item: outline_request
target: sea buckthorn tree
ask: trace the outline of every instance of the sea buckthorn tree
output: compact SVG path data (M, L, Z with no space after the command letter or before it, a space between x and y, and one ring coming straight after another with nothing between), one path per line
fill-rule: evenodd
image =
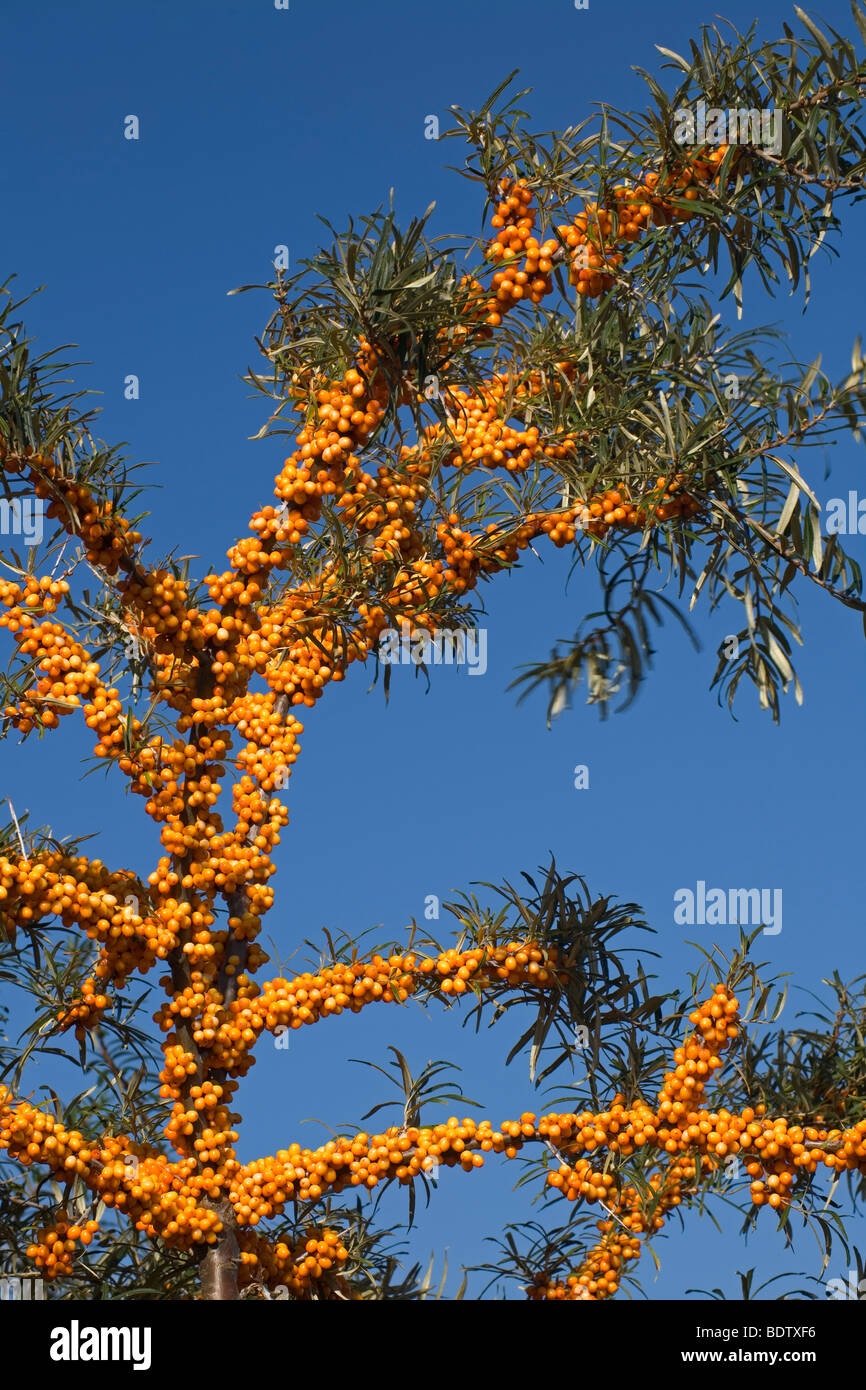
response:
M83 718L114 789L139 795L160 846L149 865L108 865L88 852L64 802L51 812L60 839L11 813L0 846L2 973L32 1001L34 1022L1 1056L2 1245L55 1283L59 1295L234 1298L281 1290L292 1299L426 1297L430 1279L397 1266L365 1198L390 1182L408 1188L410 1210L435 1165L473 1170L499 1157L524 1163L522 1182L544 1197L541 1220L507 1227L491 1278L516 1279L531 1299L602 1299L614 1294L673 1209L704 1208L735 1158L752 1184L736 1191L748 1226L769 1205L788 1238L795 1214L844 1239L841 1208L822 1209L821 1173L844 1178L854 1204L866 1169L864 983L836 980L816 1024L750 1037L745 1019L777 1018L782 998L750 959L751 938L709 954L685 991L657 993L625 956L641 915L550 865L525 897L510 885L451 903L455 937L361 950L347 939L297 977L269 976L260 937L266 915L280 923L277 847L288 820L284 794L309 707L359 665L374 666L384 630L405 623L422 661L430 633L472 625L483 586L548 540L601 585L571 643L523 672L526 689L547 683L556 714L581 681L603 713L618 691L635 695L652 653L651 630L683 602L739 606L741 656L720 662L713 679L730 702L746 680L773 717L793 684L794 595L810 587L863 618L859 572L837 537L822 537L818 504L799 460L864 422L866 381L858 345L846 378L833 384L815 363L782 370L771 332L727 328L715 305L740 307L748 282L808 295L808 259L833 245L843 209L863 192L865 64L852 43L799 13L800 28L771 43L710 27L684 58L664 50L668 90L646 73L650 107L641 114L607 110L566 132L534 134L506 81L477 112L454 108L454 128L485 224L479 237L429 238L429 212L401 231L393 207L352 222L294 275L276 271L253 387L269 401L261 439L291 436L289 455L221 567L200 575L145 542L132 469L120 451L93 439L94 414L55 353L36 356L8 286L0 320L0 464L8 503L34 493L45 503L51 533L26 561L10 546L0 587L0 623L12 644L3 697L4 732L31 739ZM359 1129L309 1150L292 1139L273 1156L240 1160L237 1097L262 1035L322 1026L333 1016L410 999L521 1022L513 1053L528 1052L533 1087L573 1060L575 1029L587 1029L589 1075L551 1112L429 1123L429 1106L454 1094L444 1062L415 1075L395 1051L403 1120L378 1134ZM780 144L677 140L678 113L702 100L716 108L778 112ZM40 1052L78 1059L86 1083L77 1097L36 1103L29 1065ZM137 979L145 976L162 1000L151 1025Z

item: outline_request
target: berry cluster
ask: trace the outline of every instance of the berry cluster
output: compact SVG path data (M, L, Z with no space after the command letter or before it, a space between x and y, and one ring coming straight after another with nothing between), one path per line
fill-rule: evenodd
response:
M274 856L289 815L280 797L299 753L300 713L374 653L384 628L399 619L418 632L544 535L557 547L693 517L700 509L692 478L675 467L653 485L623 481L571 490L568 505L530 511L513 500L536 473L561 491L563 471L576 478L592 473L590 432L546 427L551 399L584 388L575 361L564 360L441 389L441 410L412 446L379 450L374 472L363 468L391 422L420 396L394 346L361 338L330 378L313 369L296 372L290 388L300 427L267 503L228 552L228 569L206 575L202 596L167 563L147 569L139 553L142 537L113 506L36 449L13 454L0 442L0 465L7 474L27 474L60 527L81 539L88 562L107 576L123 633L137 644L159 733L139 719L74 632L79 619L66 579L25 577L0 581L0 625L11 633L28 676L3 716L25 736L77 710L95 737L95 755L118 768L158 831L161 855L146 880L53 846L0 855L0 928L10 938L52 916L94 942L95 959L76 999L64 1000L56 1024L86 1041L131 973L166 964L157 1021L165 1036L160 1077L168 1155L111 1135L89 1140L0 1086L0 1146L25 1167L36 1162L126 1214L141 1232L186 1252L217 1244L228 1222L240 1232L242 1284L286 1285L295 1297L351 1296L345 1247L334 1230L310 1231L298 1246L250 1229L283 1213L286 1204L392 1181L408 1186L441 1167L480 1168L488 1153L513 1158L530 1142L558 1156L547 1183L550 1194L603 1206L598 1243L572 1275L540 1272L530 1298L608 1297L646 1234L730 1153L745 1155L755 1205L785 1206L795 1185L824 1165L835 1172L866 1169L866 1122L840 1130L797 1127L754 1106L737 1113L707 1108L705 1088L737 1032L737 1000L722 986L691 1015L696 1030L677 1054L656 1104L617 1096L603 1113L523 1115L498 1127L467 1119L332 1139L315 1150L293 1144L271 1157L240 1164L234 1095L261 1035L302 1028L376 1002L562 990L570 976L556 947L534 939L481 943L428 955L403 950L258 983L254 977L267 958L257 941L273 901ZM551 293L556 263L566 264L578 294L591 299L613 288L627 246L655 228L683 220L717 179L724 152L700 152L680 168L613 190L611 206L591 205L543 240L528 179L503 179L495 191L489 288L464 276L457 297L457 324L435 339L443 382L461 344L488 340L506 315ZM39 1232L31 1253L50 1278L65 1271L93 1225L62 1222ZM479 473L515 505L466 515L460 488ZM621 1163L645 1150L652 1202L620 1176ZM338 529L346 539L345 568L325 543Z
M313 1298L354 1298L351 1287L340 1275L350 1256L338 1232L330 1228L318 1229L310 1227L304 1237L290 1245L283 1241L272 1244L257 1237L255 1233L244 1230L240 1235L241 1262L239 1284L241 1290L257 1284L273 1289L284 1288L293 1299L304 1301Z

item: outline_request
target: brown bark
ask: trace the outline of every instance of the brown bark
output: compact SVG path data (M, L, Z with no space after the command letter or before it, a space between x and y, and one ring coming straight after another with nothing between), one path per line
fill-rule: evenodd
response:
M240 1252L234 1215L228 1204L216 1206L223 1221L223 1230L213 1245L209 1247L200 1265L201 1299L220 1301L239 1299L238 1274L240 1263Z

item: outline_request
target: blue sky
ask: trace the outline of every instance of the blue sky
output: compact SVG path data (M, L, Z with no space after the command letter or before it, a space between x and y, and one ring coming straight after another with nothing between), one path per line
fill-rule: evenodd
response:
M715 8L592 2L581 12L567 0L488 5L292 1L288 12L257 1L65 5L48 1L5 20L5 127L16 156L5 194L2 267L23 291L44 284L27 317L42 346L78 343L79 382L103 393L102 436L127 442L132 461L154 461L148 530L159 547L201 556L200 573L215 565L269 492L286 450L279 441L250 441L265 415L239 378L255 355L254 337L270 311L266 295L225 296L234 285L268 279L275 245L287 244L294 264L324 237L318 215L338 225L383 203L392 187L404 223L436 199L433 231L477 232L480 214L474 188L447 170L459 149L424 139L425 116L479 103L516 66L538 130L578 123L600 99L625 108L646 102L634 65L657 68L655 42L680 51ZM291 821L279 853L278 900L266 924L284 963L323 927L400 941L431 893L443 899L478 880L515 879L549 858L586 876L592 889L642 903L653 926L661 984L676 987L698 960L687 939L728 944L732 929L674 925L673 894L680 886L760 884L784 890L784 930L762 938L760 958L807 990L835 969L848 978L862 970L863 641L857 617L804 593L803 708L787 700L780 729L743 694L734 722L708 689L719 641L739 621L697 611L700 655L675 628L661 635L656 667L634 707L604 724L581 703L547 729L541 694L518 707L508 685L520 664L543 656L596 602L591 573L567 577L563 558L550 550L488 588L488 672L435 671L431 689L397 668L388 705L360 670L304 717L302 752L287 792ZM464 1088L497 1121L540 1106L522 1061L502 1066L514 1034L507 1024L477 1040L460 1031L458 1011L373 1008L294 1035L289 1053L265 1050L240 1092L244 1158L327 1136L312 1116L338 1128L384 1097L374 1074L346 1059L386 1061L388 1044L398 1045L416 1067L438 1056L460 1063ZM77 780L91 742L69 720L53 738L4 747L1 793L59 835L91 830L106 863L147 870L159 852L156 831L102 774ZM840 258L815 261L813 305L747 294L744 324L781 323L801 361L821 352L831 378L847 370L866 289L862 215L853 212ZM471 1175L446 1173L410 1241L415 1259L448 1247L450 1269L485 1258L484 1237L531 1213L514 1164L499 1163ZM687 1287L735 1286L733 1271L757 1263L764 1278L817 1258L808 1233L793 1263L769 1228L745 1251L722 1208L723 1232L687 1216L688 1234L659 1242L661 1273L640 1262L649 1297L679 1297ZM851 441L800 460L822 499L863 489L861 450ZM760 35L775 38L794 10L773 0L762 7ZM853 31L846 4L824 4L819 13L844 34ZM724 13L742 30L753 20L750 4L731 3ZM403 1195L382 1204L395 1226L406 1208ZM123 119L138 114L142 138L124 140ZM126 374L140 377L140 400L124 400ZM574 789L575 765L589 766L589 790ZM864 537L852 537L851 552L864 562Z

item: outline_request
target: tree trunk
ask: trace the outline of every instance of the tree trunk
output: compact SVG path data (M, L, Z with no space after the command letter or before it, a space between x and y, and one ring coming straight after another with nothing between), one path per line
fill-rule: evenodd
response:
M201 1263L201 1295L203 1300L239 1300L238 1273L240 1262L240 1253L233 1211L227 1204L218 1208L225 1227L213 1245L209 1247Z

